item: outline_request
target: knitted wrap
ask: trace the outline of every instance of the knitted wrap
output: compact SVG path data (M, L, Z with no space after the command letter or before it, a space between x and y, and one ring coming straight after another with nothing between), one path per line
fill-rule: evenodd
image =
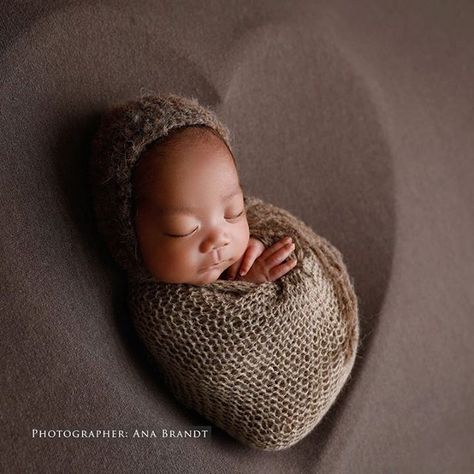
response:
M264 450L280 450L294 445L314 428L333 404L349 376L354 363L359 339L359 328L357 299L341 255L330 243L289 212L253 196L244 196L250 234L259 239L268 247L289 234L295 243L296 266L277 281L257 284L243 281L218 280L205 286L157 282L145 268L139 269L141 258L129 250L136 249L135 235L131 225L129 184L124 177L131 174L127 170L136 160L117 144L117 156L108 159L110 180L96 182L95 198L105 200L96 204L96 211L108 212L109 216L98 213L97 218L108 220L106 239L114 256L128 273L128 307L136 330L162 375L167 386L178 400L248 446ZM108 160L96 154L95 158L103 165ZM113 191L103 191L113 183Z

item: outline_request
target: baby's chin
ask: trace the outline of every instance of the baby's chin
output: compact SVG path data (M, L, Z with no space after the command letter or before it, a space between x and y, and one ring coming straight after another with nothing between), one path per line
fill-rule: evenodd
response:
M154 278L159 282L165 283L182 284L188 284L192 285L201 286L209 284L221 279L225 278L220 278L224 273L228 267L222 268L217 268L213 269L209 269L202 273L197 275L195 278L186 280L186 281L174 279L162 279Z

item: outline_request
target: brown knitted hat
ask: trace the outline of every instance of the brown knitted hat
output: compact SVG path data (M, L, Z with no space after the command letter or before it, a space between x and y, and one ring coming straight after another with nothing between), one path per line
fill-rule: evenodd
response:
M198 103L198 99L182 97L174 94L151 95L147 94L140 98L113 106L103 114L99 129L93 141L90 168L91 187L98 226L112 255L122 268L131 276L149 278L151 275L145 267L139 251L133 222L132 207L132 172L143 152L154 142L169 135L171 130L191 126L206 126L217 132L232 153L229 129L221 123L214 112Z

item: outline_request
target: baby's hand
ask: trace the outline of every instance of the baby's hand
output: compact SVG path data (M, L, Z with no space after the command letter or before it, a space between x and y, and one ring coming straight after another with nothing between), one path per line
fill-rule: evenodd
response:
M250 251L251 257L247 261L247 263L253 259L250 269L248 266L243 267L246 256L249 251L250 245L242 259L242 270L244 270L244 274L237 277L238 280L260 283L276 280L291 270L297 263L296 259L285 262L284 261L294 249L295 245L291 241L291 237L284 237L265 250L264 244L259 241L258 249L261 250L256 257L256 250Z
M242 257L227 269L227 273L228 279L232 280L236 279L237 272L241 276L246 274L253 264L256 259L262 254L265 249L264 244L259 240L250 236L249 241L247 248Z

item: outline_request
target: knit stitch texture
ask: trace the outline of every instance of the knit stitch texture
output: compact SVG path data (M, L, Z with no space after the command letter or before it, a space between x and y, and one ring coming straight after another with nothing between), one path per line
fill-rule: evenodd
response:
M246 204L251 234L269 245L288 234L292 235L298 260L297 266L277 281L258 284L249 282L220 280L204 286L157 283L152 280L130 281L129 308L138 333L158 364L168 386L182 403L200 413L231 435L249 446L265 450L278 450L292 446L312 430L334 402L352 369L359 334L356 299L339 252L330 244L287 212L248 195Z

